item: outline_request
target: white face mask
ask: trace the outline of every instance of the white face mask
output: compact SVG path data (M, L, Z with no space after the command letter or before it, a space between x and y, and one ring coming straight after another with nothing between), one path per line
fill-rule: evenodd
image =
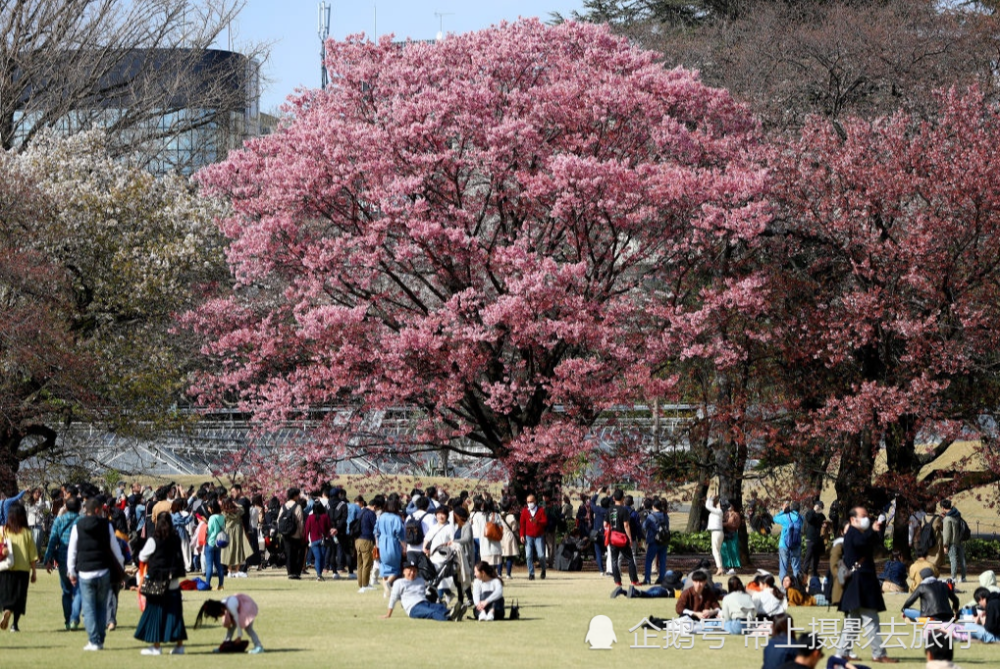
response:
M861 531L865 531L868 530L871 524L870 518L865 517L858 520L858 526Z
M536 510L537 506L536 504L530 503L529 502L528 507L529 511L533 513Z

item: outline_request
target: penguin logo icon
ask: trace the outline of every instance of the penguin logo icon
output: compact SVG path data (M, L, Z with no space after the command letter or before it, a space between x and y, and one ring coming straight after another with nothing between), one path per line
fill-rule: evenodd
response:
M592 618L589 625L589 629L586 637L585 642L590 644L590 650L608 650L612 649L612 644L617 642L617 640L611 619L604 615L597 615Z

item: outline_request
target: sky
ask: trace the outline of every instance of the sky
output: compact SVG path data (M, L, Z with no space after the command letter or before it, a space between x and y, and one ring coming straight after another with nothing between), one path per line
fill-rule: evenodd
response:
M377 29L379 36L393 32L397 38L433 39L442 25L445 33L461 33L485 28L504 20L536 16L548 21L550 12L556 11L566 15L582 8L582 0L326 0L331 5L330 36L338 40L361 31L370 36ZM318 0L247 0L246 6L232 26L232 38L235 49L240 50L240 44L271 42L270 56L262 71L267 81L261 99L261 111L274 112L297 87L318 87L320 83L320 42L318 34ZM229 38L225 33L222 40L228 42Z

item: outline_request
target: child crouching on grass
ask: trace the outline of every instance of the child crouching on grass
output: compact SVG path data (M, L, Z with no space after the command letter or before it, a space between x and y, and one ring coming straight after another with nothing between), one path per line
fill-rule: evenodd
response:
M204 617L210 617L216 620L223 616L223 624L227 631L224 643L232 640L234 629L238 640L242 639L242 630L246 631L252 640L254 647L246 652L253 654L265 652L261 642L253 628L253 623L259 610L253 599L244 594L236 594L227 597L222 600L206 600L199 611L195 624L195 630L200 627Z

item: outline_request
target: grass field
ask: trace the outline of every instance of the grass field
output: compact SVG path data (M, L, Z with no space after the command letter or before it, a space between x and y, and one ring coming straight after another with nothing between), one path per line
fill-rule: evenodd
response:
M226 582L226 594L244 592L254 597L262 609L255 626L268 652L258 656L222 656L210 654L225 635L219 624L196 630L190 627L203 600L223 593L185 592L184 607L189 636L188 653L185 657L140 657L141 643L131 637L139 615L134 593L123 593L119 615L120 628L108 635L105 652L83 653L86 633L63 631L58 577L41 572L29 595L27 615L21 620L21 634L0 633L0 669L23 667L71 667L81 669L168 663L172 666L223 667L467 667L481 665L504 667L638 667L687 666L708 669L760 668L762 655L751 638L747 649L742 637L727 637L721 650L708 649L719 642L696 638L691 649L663 648L665 641L662 633L646 642L655 649L630 648L636 641L630 630L646 616L672 617L675 600L609 598L610 580L595 573L549 573L548 580L528 582L522 568L506 586L507 601L518 600L522 608L522 621L441 623L408 619L399 606L390 620L378 619L386 611L380 590L358 595L356 581L290 582L276 570ZM613 620L617 642L611 651L591 651L584 641L592 616L607 615ZM973 643L969 649L956 649L956 660L963 666L1000 667L1000 648ZM812 620L840 618L835 612L818 608L792 610L798 627L807 626ZM893 648L889 654L902 660L899 666L924 667L922 651ZM903 596L887 596L888 611L899 611ZM971 599L971 584L961 600ZM889 630L885 613L882 630ZM909 645L909 638L893 642Z

